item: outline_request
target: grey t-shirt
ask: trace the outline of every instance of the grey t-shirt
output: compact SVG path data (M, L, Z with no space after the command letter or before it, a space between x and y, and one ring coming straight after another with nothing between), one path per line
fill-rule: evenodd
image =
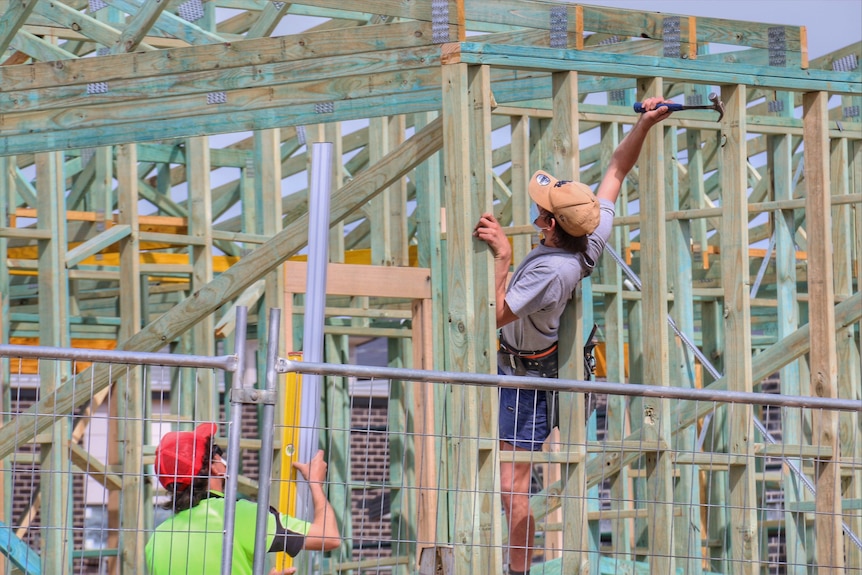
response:
M611 232L615 206L607 200L600 200L601 218L597 228L588 238L588 246L586 252L578 254L540 244L527 255L512 275L505 299L510 309L519 319L502 327L502 339L510 346L522 351L536 351L546 349L557 341L559 321L565 307L580 280L591 273L603 250ZM501 361L498 365L509 375L512 369Z

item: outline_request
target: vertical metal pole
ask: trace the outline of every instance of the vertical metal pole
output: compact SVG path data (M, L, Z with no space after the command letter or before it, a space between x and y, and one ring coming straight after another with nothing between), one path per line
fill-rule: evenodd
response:
M261 429L261 446L259 458L259 471L255 543L253 566L253 575L262 575L265 566L267 534L267 524L269 513L269 507L273 445L273 433L275 409L274 403L270 401L265 401L262 408ZM268 396L274 395L276 391L277 376L276 365L278 358L280 323L280 309L275 308L270 310L267 343L265 390Z
M242 417L242 403L237 399L231 396L231 423L228 431L227 472L225 491L225 511L224 515L225 529L223 542L221 575L231 575L232 566L233 544L235 525L235 509L237 490L237 482L239 471L240 440ZM235 353L237 357L237 371L232 380L232 391L241 389L244 384L246 352L247 314L247 306L238 306L236 313L235 338Z
M330 210L332 143L320 142L313 144L309 205L308 267L305 306L305 316L303 338L303 360L313 362L323 362L323 342L324 310L326 298L326 271L328 259L328 234ZM300 408L300 424L299 461L309 463L318 450L319 438L318 428L321 396L321 376L305 374L303 378ZM297 511L303 519L311 520L313 514L308 487L300 483L297 494Z

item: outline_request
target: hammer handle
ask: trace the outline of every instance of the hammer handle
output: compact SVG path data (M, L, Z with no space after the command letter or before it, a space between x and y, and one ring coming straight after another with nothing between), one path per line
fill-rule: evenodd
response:
M671 112L680 111L686 109L684 105L676 103L661 103L656 106L659 107L667 107ZM638 113L644 113L648 111L643 107L642 102L636 102L633 106L634 111Z

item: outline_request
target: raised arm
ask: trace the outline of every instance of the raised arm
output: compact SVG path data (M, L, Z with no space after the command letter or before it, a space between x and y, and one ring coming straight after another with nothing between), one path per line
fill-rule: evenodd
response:
M668 117L671 113L666 106L655 108L659 104L667 101L661 98L649 98L643 101L644 108L649 111L642 114L638 120L613 153L608 169L599 185L596 194L598 198L615 202L619 194L624 180L637 161L647 134L653 126Z
M308 482L311 493L314 510L314 519L305 538L303 550L330 551L338 548L341 543L341 539L334 511L327 499L323 489L327 468L323 451L320 449L309 464L294 462L293 465Z

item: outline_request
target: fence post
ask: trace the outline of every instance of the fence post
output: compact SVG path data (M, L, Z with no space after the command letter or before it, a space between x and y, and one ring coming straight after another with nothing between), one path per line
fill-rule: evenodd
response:
M235 340L235 353L237 357L237 368L236 376L232 378L232 383L230 403L231 422L228 430L227 471L225 490L225 498L226 502L224 515L225 529L222 551L222 558L221 575L231 575L233 548L233 539L235 527L235 508L239 470L241 423L242 423L242 403L239 397L232 392L242 390L244 385L246 336L247 332L247 307L239 306L236 313Z
M273 445L273 433L268 432L274 427L274 419L275 405L272 399L275 395L277 378L276 365L278 358L279 335L280 329L280 309L274 308L270 310L268 328L264 404L262 409L261 428L261 445L259 459L259 470L256 526L253 571L253 575L262 575L265 561L267 534L267 522L269 514L269 506Z

